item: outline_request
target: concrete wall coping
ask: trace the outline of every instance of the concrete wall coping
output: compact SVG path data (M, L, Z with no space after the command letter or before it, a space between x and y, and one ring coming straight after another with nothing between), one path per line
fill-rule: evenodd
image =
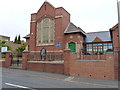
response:
M5 60L0 60L0 62L5 62Z
M77 62L105 62L107 60L74 60Z
M45 63L58 64L63 64L65 62L63 61L28 61L28 63Z

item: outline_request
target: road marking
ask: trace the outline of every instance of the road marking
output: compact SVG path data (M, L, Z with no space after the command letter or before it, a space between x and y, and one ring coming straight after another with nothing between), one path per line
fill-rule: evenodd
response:
M69 77L63 80L68 81L70 81L75 78L72 76Z
M27 87L15 84L7 83L4 84L15 87L27 89L34 90L36 90L28 87Z
M74 81L70 80L72 81L63 79L56 78L45 76L39 75L41 76L35 75L25 74L17 72L13 72L3 71L3 73L8 73L18 75L26 76L40 78L44 78L52 80L56 80L69 82L79 84L90 85L97 86L101 86L111 88L118 88L118 86L108 85L98 84L86 82L76 81Z

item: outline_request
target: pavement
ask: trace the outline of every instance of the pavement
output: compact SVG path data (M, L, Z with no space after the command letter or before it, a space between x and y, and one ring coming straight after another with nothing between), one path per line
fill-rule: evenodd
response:
M37 88L62 88L60 87L67 88L118 88L118 81L114 80L106 80L98 79L88 78L80 77L76 77L60 74L50 73L42 72L38 72L26 70L10 69L6 68L2 68L3 78L3 83L7 83L8 84L7 82L17 83L18 84L23 85L24 82L26 87L27 86ZM7 86L3 84L3 87L5 87ZM13 81L12 79L13 77ZM32 79L32 83L31 81ZM44 86L43 84L44 82ZM21 81L22 80L24 81ZM26 82L28 83L25 83ZM42 85L39 85L40 84Z

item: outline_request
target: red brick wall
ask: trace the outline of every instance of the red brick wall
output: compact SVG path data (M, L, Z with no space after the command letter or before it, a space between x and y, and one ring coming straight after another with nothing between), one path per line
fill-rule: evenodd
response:
M110 79L114 80L115 79L114 70L114 57L113 53L108 53L106 56L106 58L107 60L100 62L101 61L96 62L98 61L83 61L79 62L81 61L76 61L77 59L70 60L70 75L74 76L87 77L95 78L104 79Z
M47 18L49 16L50 17L54 17L55 15L55 7L54 7L50 4L47 2L45 2L40 8L37 13L37 20L40 20L45 17L46 14ZM45 11L45 7L46 5L46 9Z
M80 44L80 41L84 42L83 41L83 35L82 35L78 33L74 34L71 34L65 35L65 41L68 43L73 42L77 42L75 43ZM74 38L69 38L72 36Z
M118 76L120 81L120 50L119 39L118 26L119 25L115 25L112 29L111 31L112 31L113 47L114 47L115 54L114 55L115 69L115 78L118 78Z
M118 73L115 64L116 63L114 59L115 59L114 56L115 58L115 53L107 53L105 57L106 57L104 61L104 58L101 62L101 60L97 61L97 58L96 61L89 61L83 60L85 61L80 61L80 59L76 59L76 55L74 54L70 54L71 50L68 49L64 51L64 64L59 64L49 63L35 62L27 61L26 63L28 53L26 52L23 53L23 69L26 69L36 71L44 72L57 73L69 75L74 76L86 77L102 79L110 79L112 80L117 79L118 76L117 75Z
M43 63L39 63L31 62L27 62L27 69L30 70L36 71L45 72L56 73L63 74L64 72L64 65L62 64L57 64Z
M7 51L9 52L6 52L5 65L5 67L7 67L11 66L12 59L11 54L11 52Z
M113 39L113 48L114 46L116 50L117 48L115 47L118 47L118 43L119 45L118 40L118 36L119 38L118 33L118 28L116 28L116 29L112 31Z
M31 22L30 27L30 49L31 51L35 51L36 39L36 22Z
M80 59L89 60L106 60L106 55L80 55Z
M5 61L0 61L0 67L5 67Z

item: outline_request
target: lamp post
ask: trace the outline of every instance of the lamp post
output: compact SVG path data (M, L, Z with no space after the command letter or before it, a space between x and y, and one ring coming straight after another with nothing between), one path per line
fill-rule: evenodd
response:
M1 51L2 43L0 39L0 41L0 59L1 57Z
M119 35L118 39L119 43L118 44L118 82L120 79L120 71L119 66L120 68L120 0L117 0L117 4L118 12L118 37Z
M120 0L117 0L117 4L118 14L118 30L119 36L118 34L119 37L118 41L119 40L118 48L120 48Z

